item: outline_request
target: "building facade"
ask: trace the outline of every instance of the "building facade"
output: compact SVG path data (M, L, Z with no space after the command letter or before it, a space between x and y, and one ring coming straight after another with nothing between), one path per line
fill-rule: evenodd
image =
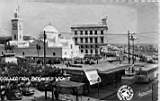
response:
M100 47L106 45L104 37L105 34L107 34L108 27L107 24L106 19L107 21L106 17L105 19L102 19L102 23L100 24L93 24L77 25L71 26L71 30L74 36L73 37L74 41L76 45L79 45L80 52L88 55L93 55L100 54Z

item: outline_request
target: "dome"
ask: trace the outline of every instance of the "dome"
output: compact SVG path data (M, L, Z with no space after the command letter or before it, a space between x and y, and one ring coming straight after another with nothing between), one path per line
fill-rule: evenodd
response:
M56 33L58 34L58 30L54 27L52 25L48 25L46 26L45 26L43 30L47 32Z

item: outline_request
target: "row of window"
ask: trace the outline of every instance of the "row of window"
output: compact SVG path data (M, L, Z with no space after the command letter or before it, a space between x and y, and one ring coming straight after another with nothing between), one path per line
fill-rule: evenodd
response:
M92 38L80 38L80 43L84 43L84 39L85 41L85 43L89 43L93 43L93 39L94 39L94 42L97 43L98 43L98 38L96 37L94 38L90 37ZM104 43L104 37L100 37L100 43ZM75 43L78 43L78 38L75 38ZM89 42L89 41L90 41L91 42Z
M83 48L98 48L98 45L81 45L78 47Z
M80 35L94 35L92 34L97 35L98 33L98 31L96 30L92 30L88 31L88 30L83 31L85 30L81 30L79 31ZM100 33L102 36L104 34L104 30L101 30ZM78 33L78 31L77 31L74 32L76 36Z
M57 53L53 52L53 56L56 56L56 54ZM23 57L25 54L24 50L22 53ZM3 54L3 53L2 52L2 54Z
M89 50L91 54L94 53L98 53L98 51L94 51L93 49L87 50L88 49L85 50L81 49L81 53L87 53L85 54L89 53Z

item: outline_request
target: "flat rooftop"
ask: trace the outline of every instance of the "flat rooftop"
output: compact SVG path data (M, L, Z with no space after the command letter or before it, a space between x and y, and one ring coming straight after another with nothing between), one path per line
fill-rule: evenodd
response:
M62 64L56 65L59 67L64 69L77 70L81 71L86 70L95 70L95 69L99 71L100 72L104 73L108 73L120 70L124 69L129 66L131 65L125 64L113 64L106 62L105 63L90 65L78 64L76 65L80 65L83 67L67 67L66 65Z

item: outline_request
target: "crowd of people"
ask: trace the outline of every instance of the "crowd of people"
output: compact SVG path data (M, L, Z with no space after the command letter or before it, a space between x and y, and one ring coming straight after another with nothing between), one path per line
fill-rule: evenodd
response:
M54 78L63 76L63 70L59 68L54 65L46 65L44 69L44 65L38 64L29 63L28 61L19 61L18 64L8 63L0 63L0 76L1 78L6 77L19 77L17 78L24 77L28 78L35 77L52 77ZM29 90L29 87L34 87L38 89L40 85L43 86L42 88L44 88L45 84L47 83L47 85L48 85L54 82L56 80L54 79L51 81L32 81L29 79L22 80L22 79L11 80L7 79L0 79L0 92L1 100L4 100L5 98L10 99L18 99L16 100L23 98L20 96L25 95L31 95L35 92Z

